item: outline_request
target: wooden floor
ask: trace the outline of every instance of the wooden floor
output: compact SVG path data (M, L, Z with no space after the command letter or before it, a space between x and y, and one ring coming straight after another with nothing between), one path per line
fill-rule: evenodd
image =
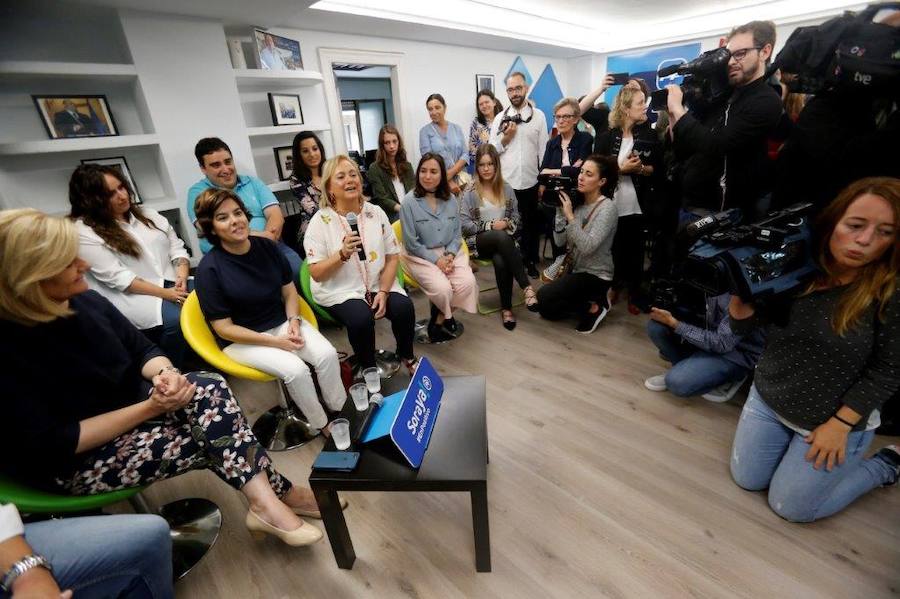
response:
M665 369L644 332L645 318L630 316L620 304L592 336L575 334L572 323L548 323L520 307L518 328L512 333L502 329L499 316L461 315L467 330L462 338L444 346L417 346L445 374L486 374L490 440L489 491L493 573L475 573L469 497L463 494L348 493L347 519L358 559L352 572L337 569L327 539L312 547L292 549L271 538L256 544L244 528L245 500L208 472L198 472L151 486L146 495L151 504L190 495L209 497L221 506L224 517L223 533L207 558L177 586L178 598L386 598L705 597L875 598L900 596L900 486L876 490L837 516L809 525L788 524L768 509L765 494L742 491L731 481L728 468L729 451L742 400L716 404L647 391L641 382ZM318 439L304 448L272 455L279 469L303 485L322 443ZM275 385L232 381L242 405L252 416L275 403ZM338 348L349 348L342 330L324 331ZM380 346L391 348L388 325L379 325ZM422 293L413 292L418 315L428 314ZM484 268L477 274L484 283L494 278ZM876 437L876 448L898 439Z

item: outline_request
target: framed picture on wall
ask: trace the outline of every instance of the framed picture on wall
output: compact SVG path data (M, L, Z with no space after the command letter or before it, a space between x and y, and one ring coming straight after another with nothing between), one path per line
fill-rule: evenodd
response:
M299 94L282 94L269 92L268 96L271 113L274 125L297 125L304 124Z
M267 70L303 70L303 65L301 55L300 45L298 41L280 36L258 29L253 29L253 39L256 48L257 68Z
M50 139L109 136L119 135L107 102L106 95L31 95Z
M493 93L494 91L494 75L484 74L476 74L476 94L483 90L487 89Z
M291 176L293 171L292 152L292 146L283 146L273 148L278 175L280 181L288 180Z
M120 172L123 178L131 188L133 193L133 203L138 204L143 203L135 182L132 176L126 160L124 156L115 156L117 157L85 159L81 159L81 164L96 164L110 166Z

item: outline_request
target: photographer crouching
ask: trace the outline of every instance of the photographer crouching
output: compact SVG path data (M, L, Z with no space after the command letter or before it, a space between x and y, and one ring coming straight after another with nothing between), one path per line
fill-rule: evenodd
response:
M592 333L607 314L609 306L606 298L614 273L611 250L617 224L618 214L612 198L618 181L618 167L614 158L592 154L582 164L577 183L577 191L572 199L566 191L560 191L554 233L558 245L567 247L566 257L555 278L538 290L538 309L542 317L549 320L561 319L574 314L579 320L576 331L586 334Z
M900 293L896 292L900 255L897 231L900 219L900 178L877 177L862 179L848 186L823 210L819 218L818 274L805 290L779 311L772 304L767 311L732 296L729 307L732 330L742 335L767 322L777 325L768 327L768 345L762 355L736 431L731 458L731 471L735 482L746 490L768 490L769 505L778 515L792 522L809 522L832 515L874 488L895 484L900 476L900 454L897 446L885 447L868 460L864 457L880 421L879 410L884 401L900 389Z
M703 98L705 106L701 114L695 115L684 106L685 96L680 86L667 85L667 105L673 127L673 149L683 166L681 180L684 207L687 212L696 207L714 211L730 208L741 208L745 220L755 220L767 212L771 196L771 176L767 160L767 140L778 124L782 111L781 98L765 80L766 62L771 56L776 37L774 23L767 21L754 21L730 31L725 49L712 52L720 54L727 50L727 87L723 93L731 93L724 103L718 98ZM725 57L710 56L706 63L715 65L717 77ZM718 85L713 84L714 95L722 95ZM716 185L716 175L724 172L724 178ZM706 58L702 55L695 63Z
M668 372L648 378L645 382L645 387L653 391L669 391L679 397L701 395L709 401L722 402L730 400L747 376L751 374L765 345L765 336L761 329L753 330L744 336L735 334L731 329L728 308L731 294L727 293L707 299L704 327L696 326L678 319L670 311L655 307L651 309L647 328L649 337L659 350L661 356L674 365Z

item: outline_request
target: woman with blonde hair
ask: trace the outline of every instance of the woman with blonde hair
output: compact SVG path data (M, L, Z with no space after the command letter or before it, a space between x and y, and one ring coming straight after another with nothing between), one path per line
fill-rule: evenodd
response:
M802 295L766 315L734 295L729 308L734 333L743 334L770 320L778 325L769 327L767 346L756 369L755 379L736 431L731 460L731 472L736 484L748 490L768 490L769 505L777 514L791 522L808 522L832 515L874 488L895 484L900 476L900 453L897 446L888 446L869 459L863 458L880 423L879 408L900 389L900 295L896 292L900 255L896 232L900 221L900 178L874 177L853 182L821 214L818 221L820 271Z
M326 161L323 171L321 208L312 219L304 241L310 269L312 295L316 301L346 327L349 340L361 368L376 367L375 338L375 321L386 316L391 321L398 357L412 374L417 364L413 349L415 318L413 305L396 278L400 248L388 217L380 207L366 201L362 193L362 180L357 164L344 154ZM358 233L351 228L350 221L355 221Z
M476 176L462 196L460 206L461 229L472 257L492 260L501 302L501 317L503 325L507 330L513 330L517 324L512 309L512 287L514 279L524 291L526 304L529 310L537 311L537 302L535 290L531 286L516 239L520 221L516 197L510 185L504 182L501 172L499 155L492 144L483 144L475 151Z
M78 256L78 233L74 223L29 208L0 212L0 357L4 415L12 424L0 438L2 454L16 457L0 462L0 474L58 494L87 495L140 486L204 467L246 496L250 505L245 524L252 532L273 534L291 546L317 542L323 534L297 516L319 517L312 491L295 487L275 470L264 449L257 443L241 409L224 379L215 373L195 372L184 375L107 300L87 287L84 276L90 266Z

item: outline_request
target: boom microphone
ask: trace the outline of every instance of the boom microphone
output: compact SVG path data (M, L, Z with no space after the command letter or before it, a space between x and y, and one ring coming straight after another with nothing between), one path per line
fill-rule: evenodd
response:
M347 223L350 227L352 232L357 236L359 236L359 230L358 226L357 217L355 213L349 212L346 216ZM366 256L365 251L361 243L358 248L358 256L361 262L366 263Z

